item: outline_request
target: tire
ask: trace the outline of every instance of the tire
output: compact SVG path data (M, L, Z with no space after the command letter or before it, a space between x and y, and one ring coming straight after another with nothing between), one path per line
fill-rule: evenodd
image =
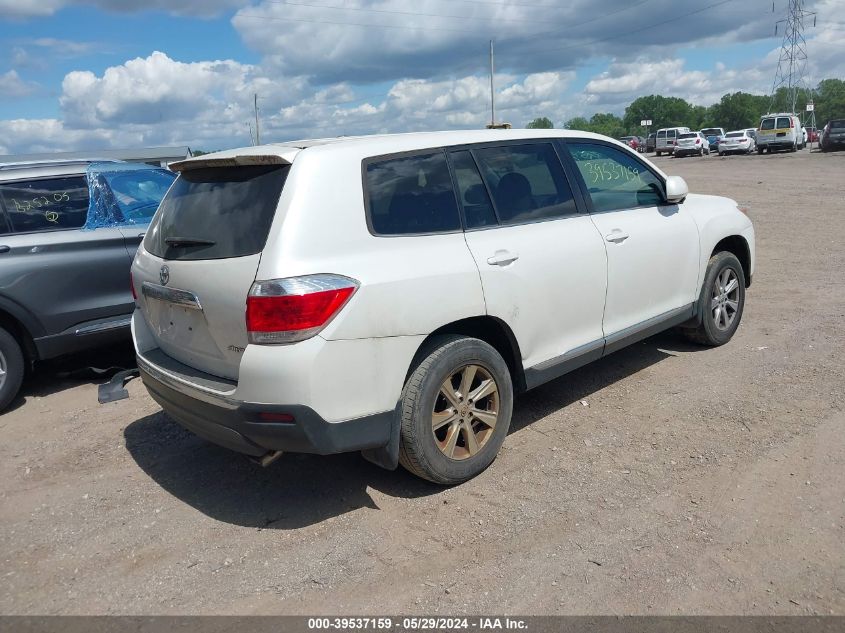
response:
M399 463L412 474L439 484L452 485L467 481L482 472L493 462L508 432L513 406L513 388L510 372L503 358L492 346L478 339L456 335L434 337L417 356L418 362L408 378L402 393ZM461 391L478 392L487 380L492 380L496 390L477 401L484 403L476 409ZM472 411L482 413L493 425L473 416ZM442 426L434 431L434 419L438 413ZM443 389L447 383L451 383L451 401ZM463 379L471 379L469 388L461 390ZM496 412L496 417L489 417L492 411Z
M22 383L25 371L25 364L23 354L20 346L12 335L4 329L0 327L0 413L8 406L16 396Z
M713 255L709 261L697 306L697 312L700 316L700 323L694 327L682 327L681 330L688 339L699 344L709 346L720 346L730 341L739 325L744 311L745 295L745 279L742 267L736 256L729 252L723 251ZM729 287L733 280L737 284L734 289L722 295L716 290L716 286L727 280ZM718 300L722 304L713 309L712 304ZM735 303L733 311L729 302ZM718 322L715 312L719 310Z
M661 152L657 151L655 152L657 157L660 157L661 156Z
M797 152L797 150L798 148L796 143L793 143L790 149L790 152Z
M762 155L764 150L764 148L760 147L759 146L756 150L758 155Z

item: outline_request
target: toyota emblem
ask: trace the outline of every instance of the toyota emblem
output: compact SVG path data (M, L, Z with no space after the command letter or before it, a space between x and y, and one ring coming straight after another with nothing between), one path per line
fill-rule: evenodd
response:
M166 285L169 281L170 277L170 273L168 265L163 265L160 270L160 276L159 274L160 280L162 285Z

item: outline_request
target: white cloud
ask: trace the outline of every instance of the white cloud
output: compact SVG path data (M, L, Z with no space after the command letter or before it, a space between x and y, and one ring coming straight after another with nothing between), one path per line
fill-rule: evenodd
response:
M50 16L66 6L79 5L91 5L101 9L117 12L136 12L148 10L160 10L175 14L206 16L216 15L225 10L241 7L249 3L249 0L146 0L142 3L135 0L0 0L0 18L25 19Z
M23 80L14 69L0 75L0 99L4 100L9 98L9 100L28 96L36 92L39 88L38 83Z

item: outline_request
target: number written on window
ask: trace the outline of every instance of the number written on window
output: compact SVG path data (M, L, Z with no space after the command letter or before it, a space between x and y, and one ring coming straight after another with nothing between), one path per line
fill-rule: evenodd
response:
M57 178L0 184L0 198L11 222L12 232L27 232L74 228L79 228L84 225L88 210L88 186L84 176L71 176Z

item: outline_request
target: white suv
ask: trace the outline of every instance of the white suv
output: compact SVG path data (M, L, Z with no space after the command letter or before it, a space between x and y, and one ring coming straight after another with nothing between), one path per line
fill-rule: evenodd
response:
M527 390L664 329L679 325L696 341L709 345L726 344L738 327L754 265L754 234L751 222L731 199L689 194L682 178L669 177L623 144L598 135L573 131L494 130L412 134L304 141L221 152L171 165L180 175L164 199L134 260L132 285L138 302L132 325L141 376L152 397L180 424L213 442L269 462L283 451L325 454L357 450L386 469L401 465L426 479L451 485L475 476L493 461L508 432L515 392Z

